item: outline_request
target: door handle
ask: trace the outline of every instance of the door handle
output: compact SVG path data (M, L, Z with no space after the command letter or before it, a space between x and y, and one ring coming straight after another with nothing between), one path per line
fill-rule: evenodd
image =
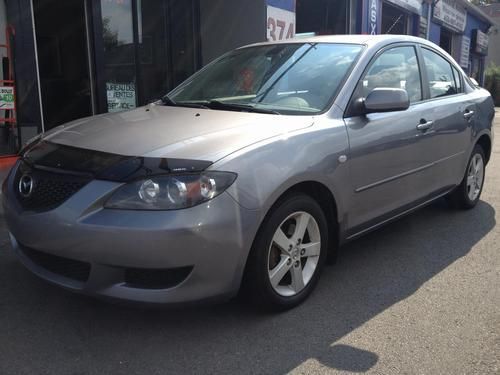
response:
M417 130L423 131L427 130L431 128L433 124L433 121L429 121L421 120L421 122L416 126Z
M468 120L469 119L474 115L474 111L472 110L466 110L463 114L464 118Z

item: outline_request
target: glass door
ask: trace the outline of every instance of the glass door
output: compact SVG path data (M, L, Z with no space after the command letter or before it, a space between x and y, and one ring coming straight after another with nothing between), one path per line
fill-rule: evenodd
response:
M66 122L93 114L93 86L89 52L86 6L85 0L67 0L63 1L51 0L33 0L33 13L35 28L38 66L40 81L40 87L45 131ZM57 22L54 21L54 15L57 15Z
M132 109L158 99L165 95L168 91L194 73L199 64L197 32L198 26L196 0L98 0L93 2L94 32L94 41L99 112L115 112Z
M106 90L107 108L108 112L115 112L135 108L137 104L137 81L136 76L135 53L133 15L132 0L101 0L101 11L102 33L104 52L104 75Z

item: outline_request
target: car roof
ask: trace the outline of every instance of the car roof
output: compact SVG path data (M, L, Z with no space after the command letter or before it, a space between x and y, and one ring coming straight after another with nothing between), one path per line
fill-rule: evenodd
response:
M359 34L355 35L330 35L307 37L301 37L299 36L294 38L281 41L264 42L252 44L250 46L277 44L298 43L338 43L357 44L370 46L376 46L385 45L398 42L408 42L426 44L435 47L436 45L423 38L405 35L395 35L391 34L383 35L372 35Z

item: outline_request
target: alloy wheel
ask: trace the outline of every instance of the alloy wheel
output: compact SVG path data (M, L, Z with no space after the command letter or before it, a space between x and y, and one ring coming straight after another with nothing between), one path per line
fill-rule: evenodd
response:
M291 214L280 224L275 232L269 247L268 258L268 272L269 280L275 292L282 296L290 297L300 293L307 285L311 280L318 265L321 249L321 237L319 227L317 222L312 215L304 211L300 211Z
M476 200L480 193L482 188L484 173L484 164L482 156L479 154L475 154L471 159L468 169L467 176L467 192L468 198L472 201Z

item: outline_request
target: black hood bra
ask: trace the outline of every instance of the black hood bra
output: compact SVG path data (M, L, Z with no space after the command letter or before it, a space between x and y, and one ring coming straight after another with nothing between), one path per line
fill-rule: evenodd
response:
M162 158L127 156L79 148L48 142L42 140L26 148L21 155L22 160L35 169L43 169L64 174L87 175L97 179L121 182L127 182L155 175L196 173L203 171L211 165L211 161L168 158Z

